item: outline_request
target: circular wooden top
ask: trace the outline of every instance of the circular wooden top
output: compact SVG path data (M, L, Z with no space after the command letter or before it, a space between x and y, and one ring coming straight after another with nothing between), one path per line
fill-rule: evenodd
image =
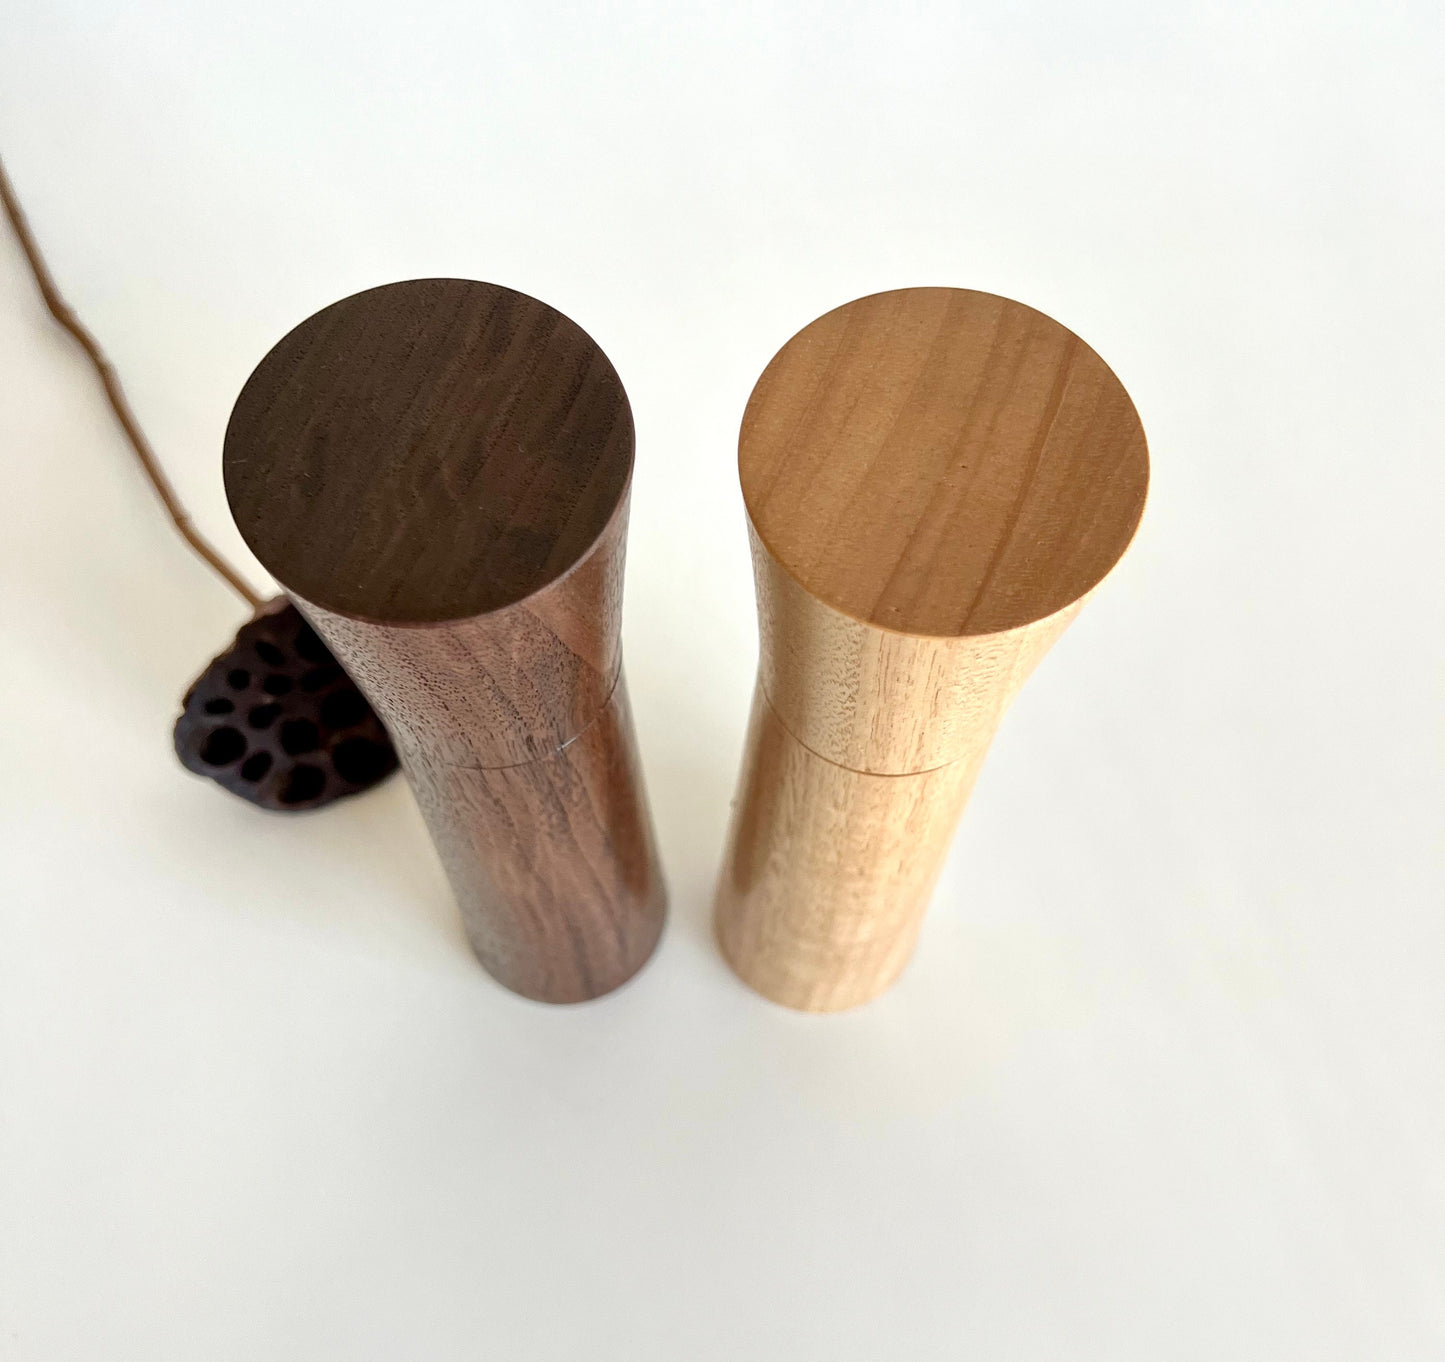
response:
M233 410L224 444L225 485L233 515L248 545L285 588L331 611L385 623L427 623L466 618L523 600L559 577L586 555L626 493L635 445L630 407L617 373L594 341L567 317L529 296L494 285L464 280L430 279L390 284L347 297L302 322L271 350L246 383Z
M1084 595L1109 572L1130 542L1142 513L1148 478L1147 445L1137 413L1120 382L1094 351L1059 323L1020 303L967 289L917 288L872 295L838 308L801 330L773 358L751 394L740 434L740 477L750 520L768 551L813 596L865 623L907 634L953 638L998 632L1046 618Z

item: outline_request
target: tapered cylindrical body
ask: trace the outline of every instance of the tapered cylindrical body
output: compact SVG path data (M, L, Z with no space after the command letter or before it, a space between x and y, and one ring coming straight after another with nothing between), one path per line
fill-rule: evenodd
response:
M739 791L717 894L716 925L721 949L738 974L763 995L796 1008L824 1011L856 1006L887 988L907 962L943 858L1000 719L1024 680L1124 552L1140 521L1148 480L1147 448L1137 414L1122 386L1097 354L1064 327L1021 303L967 290L921 288L874 295L839 308L803 329L772 360L749 400L740 438L739 467L752 544L760 623L759 672Z
M615 989L646 962L664 925L665 901L621 668L619 625L634 426L624 390L606 356L576 324L535 299L497 286L461 280L418 280L370 290L333 304L291 331L263 360L238 398L226 435L225 474L231 508L244 537L355 678L388 727L459 902L469 938L484 967L515 992L549 1002L577 1002Z

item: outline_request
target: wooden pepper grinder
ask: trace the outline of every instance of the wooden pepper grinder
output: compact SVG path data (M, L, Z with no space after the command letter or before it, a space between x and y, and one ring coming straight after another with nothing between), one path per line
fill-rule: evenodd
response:
M889 987L907 961L952 834L1003 713L1033 668L1124 553L1141 518L1149 476L1145 437L1129 396L1098 355L1063 326L1027 306L980 292L923 287L868 296L829 313L799 332L772 360L751 395L741 429L739 465L753 552L760 622L759 672L739 791L715 907L721 949L742 980L774 1001L814 1012L864 1003Z
M621 985L649 959L664 923L665 900L621 669L619 626L634 431L626 393L605 354L574 322L539 301L496 285L431 278L388 285L338 301L296 327L263 359L237 400L225 437L225 481L232 512L246 541L354 677L389 728L456 895L471 943L486 969L517 994L555 1004L590 999Z

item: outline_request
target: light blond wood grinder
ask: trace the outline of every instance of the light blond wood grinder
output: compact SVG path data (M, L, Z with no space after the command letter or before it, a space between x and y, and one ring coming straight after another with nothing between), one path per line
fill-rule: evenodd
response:
M751 539L760 623L760 664L739 790L715 902L720 949L740 977L764 996L794 1008L826 1012L862 1004L887 989L907 963L948 845L1003 713L1031 671L1124 553L1139 524L1147 492L1148 454L1140 419L1119 380L1091 348L1061 324L1023 304L969 289L916 288L871 295L826 314L793 337L766 367L747 404L739 441L739 468Z

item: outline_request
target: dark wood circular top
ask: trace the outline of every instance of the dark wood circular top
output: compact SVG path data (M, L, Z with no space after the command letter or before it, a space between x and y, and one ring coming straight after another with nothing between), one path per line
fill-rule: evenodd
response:
M1148 453L1139 417L1122 385L1099 356L1065 327L1030 307L982 292L920 287L873 295L837 308L803 329L774 357L751 394L740 435L740 477L750 519L768 551L809 593L858 620L906 634L952 637L998 632L1044 619L1081 597L1109 572L1130 542L1142 513L1148 479Z
M236 402L224 440L224 481L233 515L249 547L285 588L333 612L385 623L428 623L467 618L523 600L558 578L585 556L626 494L635 446L631 410L617 373L595 342L571 320L540 301L503 287L468 280L430 279L391 284L353 295L318 312L286 335L257 366Z

